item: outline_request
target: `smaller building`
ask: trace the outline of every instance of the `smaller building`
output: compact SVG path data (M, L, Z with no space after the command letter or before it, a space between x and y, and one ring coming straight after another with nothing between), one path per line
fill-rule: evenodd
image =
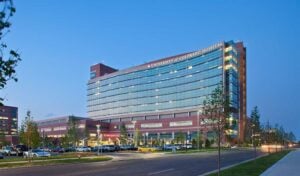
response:
M18 127L18 109L17 107L9 106L0 106L0 134L5 137L1 139L0 138L2 144L6 143L15 145L18 141L17 133Z
M91 119L86 118L82 117L72 116L64 116L60 117L57 117L46 119L36 121L41 138L42 137L46 137L50 139L51 139L55 146L56 145L60 145L61 141L62 138L66 136L71 125L71 121L75 121L76 123L75 127L76 127L77 134L79 141L77 145L81 146L90 145L94 145L94 138L95 140L97 136L96 129L97 131L96 126L97 122Z

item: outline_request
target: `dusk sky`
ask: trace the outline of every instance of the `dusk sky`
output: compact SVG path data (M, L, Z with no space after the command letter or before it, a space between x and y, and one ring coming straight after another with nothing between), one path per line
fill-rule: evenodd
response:
M122 69L164 57L204 48L221 41L243 41L247 49L247 69L248 115L256 104L260 109L262 123L268 120L273 124L278 123L288 130L292 130L300 140L300 117L299 113L300 105L300 51L299 47L300 35L300 1L296 0L282 1L247 0L181 1L172 0L126 1L85 1L63 0L59 1L47 0L14 0L17 12L11 20L13 24L10 33L4 38L10 48L18 49L21 54L22 60L17 68L18 82L9 82L8 86L0 92L0 96L5 98L5 105L18 106L20 122L24 118L27 110L31 110L35 120L66 115L74 115L86 117L87 82L89 78L89 66L100 62L118 69Z

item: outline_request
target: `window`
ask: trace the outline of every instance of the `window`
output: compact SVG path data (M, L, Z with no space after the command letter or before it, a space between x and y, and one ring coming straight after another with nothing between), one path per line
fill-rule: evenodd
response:
M149 120L158 119L158 116L157 115L153 115L151 116L146 116L146 120Z
M161 118L159 119L164 119L173 118L174 117L173 114L165 114L158 116Z
M188 117L189 114L186 112L182 113L177 113L175 114L175 118L186 117Z
M92 79L96 77L96 72L94 71L90 73L90 79Z
M134 117L131 119L135 121L138 120L145 120L145 117L141 116L139 117Z

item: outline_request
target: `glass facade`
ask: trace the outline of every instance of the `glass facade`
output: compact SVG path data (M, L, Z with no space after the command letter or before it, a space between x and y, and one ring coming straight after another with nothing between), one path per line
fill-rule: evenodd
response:
M201 105L206 95L208 95L223 79L223 52L220 48L207 54L168 65L153 68L116 76L109 78L90 82L88 86L88 109L89 117L95 117L116 116L122 114L129 114L141 112L161 111L173 109L197 106Z
M92 76L88 84L88 98L87 105L89 118L102 119L117 118L121 116L133 117L142 115L145 120L145 113L152 113L157 115L175 110L188 109L188 110L197 109L203 104L203 100L218 86L225 85L225 90L228 94L230 98L231 107L236 110L232 114L233 118L238 118L239 101L238 66L238 55L234 42L227 42L211 49L205 49L199 54L177 60L173 62L169 61L177 57L181 57L182 55L169 58L171 59L154 61L154 67L142 67L139 69L130 69L126 72L119 71L107 76L97 77ZM140 68L138 66L133 68ZM163 62L161 65L159 62Z

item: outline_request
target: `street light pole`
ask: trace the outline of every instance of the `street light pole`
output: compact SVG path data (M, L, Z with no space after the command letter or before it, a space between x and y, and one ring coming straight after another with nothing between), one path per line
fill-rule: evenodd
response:
M254 157L256 160L256 147L254 139L255 134L254 133L255 124L252 124L252 143L254 150Z
M99 157L99 142L100 134L101 130L100 129L101 125L99 124L96 125L97 129L97 154ZM102 152L102 147L101 149L101 154Z
M201 110L198 110L197 113L197 135L198 133L197 137L198 139L197 140L198 150L200 150L200 114Z
M42 134L43 132L43 155L44 157L45 145L45 131L43 130Z
M134 147L137 147L138 138L138 134L136 134L136 126L135 126L137 121L132 121L133 125L134 132L133 130L133 132L134 136L133 134L134 138Z
M149 133L147 131L146 133L146 143L148 146L148 137Z

